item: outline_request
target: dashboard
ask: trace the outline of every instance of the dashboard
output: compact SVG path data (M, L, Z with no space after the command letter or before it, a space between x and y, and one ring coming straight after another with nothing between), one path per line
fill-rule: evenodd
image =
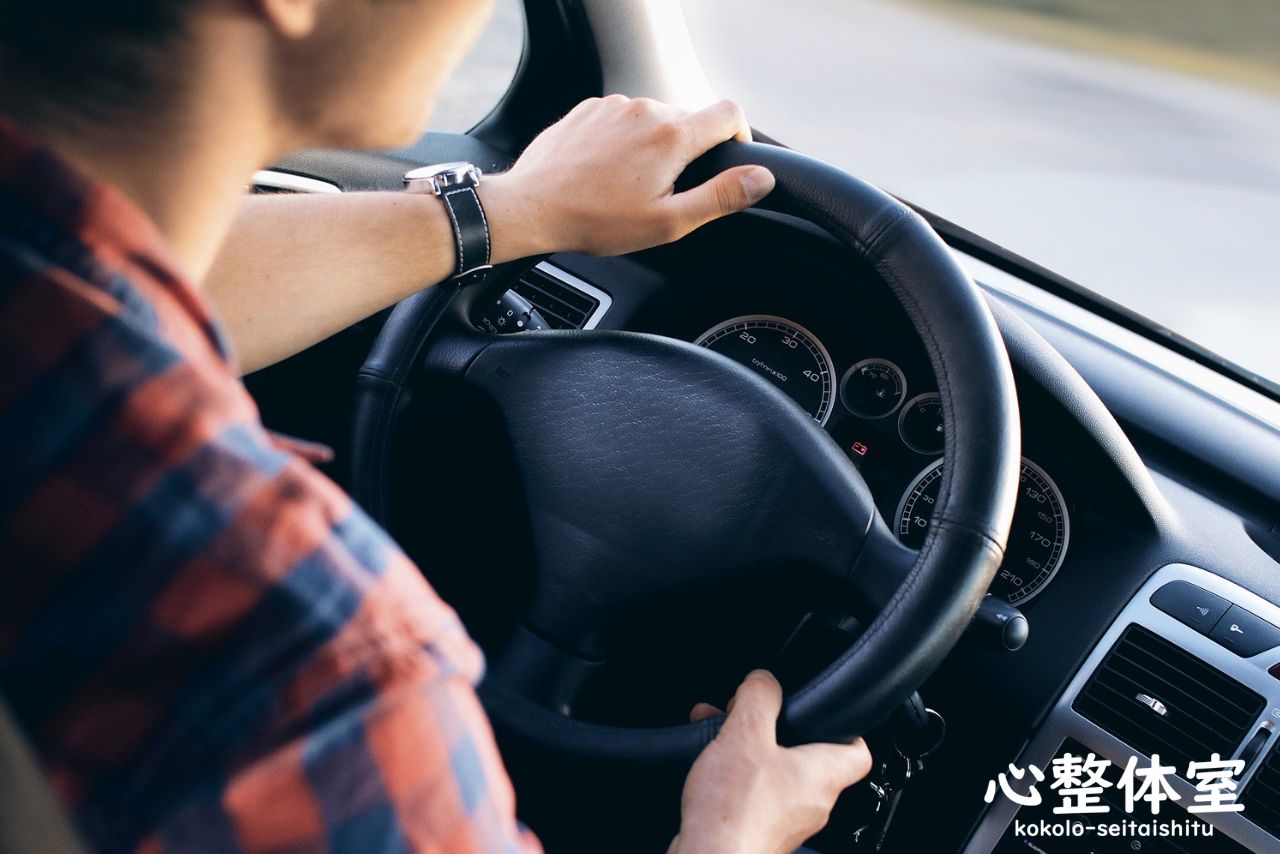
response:
M610 297L607 312L582 305L583 318L594 327L657 334L704 346L774 384L821 426L866 481L881 514L905 545L919 547L929 524L940 480L943 427L933 367L909 320L872 271L860 268L840 247L806 224L775 215L755 214L712 224L679 244L624 258L553 257L531 271L494 282L470 301L473 325L489 329L479 315L497 304L504 288L522 293L554 327L566 325L566 288L582 282ZM989 592L1021 610L1031 626L1027 644L1014 654L971 632L921 692L929 705L942 713L952 734L917 787L920 793L901 805L903 825L947 829L953 844L929 850L958 850L979 812L982 784L1014 758L1142 578L1109 567L1155 532L1162 505L1130 443L1085 383L1031 331L1001 305L993 303L1013 361L1023 430L1021 482L1007 557ZM790 591L770 589L694 601L661 616L666 633L637 632L645 647L613 656L623 676L602 675L600 692L622 700L603 709L585 701L579 712L591 719L637 725L676 721L699 690L715 684L717 668L735 675L767 658L768 639L783 641L814 616L792 609ZM807 663L818 667L830 660L831 650L815 643ZM679 698L668 708L646 708L648 698L664 693ZM392 530L423 529L420 516ZM446 598L464 602L466 597L447 589ZM946 794L951 790L972 791L972 798ZM667 662L654 672L649 659ZM702 635L690 625L709 624Z
M1150 542L1160 542L1159 554L1189 555L1188 550L1167 550L1168 506L1126 434L1077 373L998 299L992 301L1014 364L1023 428L1021 483L1008 550L990 593L1025 611L1032 633L1026 649L1009 655L968 636L921 693L942 712L955 736L931 762L933 774L920 783L921 793L903 804L901 822L914 825L918 847L982 854L1046 850L1042 840L1016 836L1011 808L980 810L980 787L1015 758L1047 764L1064 751L1080 745L1123 764L1126 748L1115 721L1079 713L1072 704L1132 623L1153 627L1266 697L1276 694L1266 670L1190 640L1146 600L1158 586L1142 568L1170 560L1151 556ZM601 325L668 335L709 348L776 385L829 434L868 483L878 507L904 544L918 548L927 532L940 481L943 426L933 369L905 315L884 297L874 276L834 254L805 225L765 216L707 229L678 249L657 250L628 260L552 259L613 294L614 308ZM1242 723L1240 741L1223 738L1223 756L1251 749L1280 761L1280 749L1259 705L1258 716ZM1268 837L1254 825L1231 816L1212 824L1255 846ZM776 244L783 233L793 259L780 262L741 246ZM1189 568L1158 572L1156 579L1200 577L1203 571ZM1233 589L1234 600L1272 614L1247 593ZM1231 838L1222 837L1214 851L1236 851ZM1153 693L1171 699L1174 691L1161 683ZM1265 733L1250 749L1246 743L1256 730ZM1092 851L1065 845L1051 851ZM1247 771L1261 774L1256 756ZM973 798L952 794L972 789Z
M982 803L982 788L1011 762L1043 762L1079 746L1115 760L1153 746L1082 699L1135 639L1151 644L1177 678L1215 686L1243 708L1230 731L1219 726L1222 755L1251 757L1240 783L1247 815L1205 818L1220 831L1217 851L1278 850L1280 819L1267 821L1264 802L1268 784L1280 791L1280 646L1271 643L1247 656L1158 606L1158 592L1171 583L1187 583L1268 624L1280 621L1280 430L1212 393L1214 380L1189 362L1168 362L1146 342L979 270L1013 363L1023 430L1022 486L1007 558L991 591L1024 611L1032 628L1025 648L1009 654L968 634L921 692L945 717L950 735L901 804L889 849L1011 853L1036 850L1037 841L1013 838L1014 807ZM476 315L510 287L548 310L550 325L648 332L704 345L775 383L823 428L866 479L881 513L907 545L917 545L927 529L939 474L936 384L921 343L877 279L818 230L798 220L755 212L713 224L679 244L620 259L554 256L535 268L510 269L460 301L459 310ZM493 541L493 518L501 519L501 567L518 559L516 509L494 491L505 464L492 450L503 438L477 426L473 411L431 411L405 427L425 448L450 447L452 460L401 458L405 516L388 522L409 553L430 556L431 579L489 649L485 614L468 604L467 578L475 575L477 542ZM332 378L357 369L378 328L374 319L248 381L270 426L315 437L342 449L350 411ZM696 639L729 661L739 645L721 638L726 626L762 636L782 597L755 612L746 598L723 603L724 620ZM342 157L339 168L319 159L299 170L311 175L352 173L351 185L397 187L404 164ZM412 501L423 478L453 484L453 506L424 516ZM1169 686L1139 691L1173 712L1194 707ZM673 677L660 669L628 697ZM465 149L440 158L483 160L484 153ZM477 584L518 583L514 577L489 575ZM648 637L654 649L666 642L667 628ZM1123 704L1130 717L1149 708ZM708 603L689 606L702 619ZM1054 851L1090 850L1063 843Z

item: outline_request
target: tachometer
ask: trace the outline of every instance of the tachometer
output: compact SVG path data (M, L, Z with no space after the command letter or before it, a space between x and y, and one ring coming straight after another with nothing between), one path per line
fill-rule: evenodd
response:
M1056 573L1064 560L1069 538L1069 516L1061 491L1045 471L1029 460L1022 458L1020 484L1012 527L1004 560L989 592L1017 605L1027 602L1043 590ZM896 516L896 528L899 540L917 550L923 543L940 489L943 461L939 460L929 466L914 479L900 501Z
M701 335L695 343L727 356L760 374L787 394L824 426L832 408L834 367L831 357L820 341L810 332L797 324L779 317L768 315L753 315L734 318L716 326Z

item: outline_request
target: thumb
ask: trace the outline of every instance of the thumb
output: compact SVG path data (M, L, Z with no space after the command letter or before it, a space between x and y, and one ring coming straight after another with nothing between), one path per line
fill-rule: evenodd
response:
M772 173L763 166L745 165L726 170L703 184L671 197L670 203L677 207L679 216L690 231L708 222L752 206L764 198L774 189L775 179Z

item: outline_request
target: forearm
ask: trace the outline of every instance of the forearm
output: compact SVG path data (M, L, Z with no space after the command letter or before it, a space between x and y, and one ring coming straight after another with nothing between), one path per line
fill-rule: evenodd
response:
M440 200L434 196L397 193L360 193L337 196L248 196L204 286L218 309L242 368L246 373L282 360L423 288L447 278L454 270L456 251L452 229ZM481 192L492 231L494 263L500 263L547 250L531 227L532 212L518 209L519 200L507 190L500 175L484 182Z
M774 178L765 168L745 165L730 169L691 189L674 193L676 181L692 160L728 138L750 139L750 131L739 107L724 101L692 114L648 100L613 96L585 101L528 145L509 173L484 178L478 189L489 226L493 264L561 250L602 255L623 254L674 241L707 222L752 205L773 190ZM436 196L395 193L368 193L327 196L261 196L248 198L204 285L223 317L244 372L276 362L447 276L456 269L456 245L448 213Z

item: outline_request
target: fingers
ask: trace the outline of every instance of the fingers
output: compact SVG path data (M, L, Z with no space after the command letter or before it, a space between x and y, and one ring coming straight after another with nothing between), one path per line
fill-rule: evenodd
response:
M781 686L772 674L763 670L755 670L749 674L739 687L730 705L729 715L724 729L740 729L758 738L765 738L771 743L776 743L776 727L782 704L783 694Z
M690 714L690 722L695 723L713 717L726 714L725 712L717 707L711 704L703 702L699 702L693 708Z
M774 175L767 169L760 166L745 165L726 170L703 184L681 193L673 195L668 202L674 208L687 232L713 220L752 206L767 196L775 186Z
M622 254L678 240L704 224L757 203L774 189L774 177L760 166L739 166L685 192L674 192L676 182L692 160L727 139L750 140L750 130L740 106L724 100L692 113L651 99L612 95L581 102L565 118L534 138L505 178L515 198L538 199L539 225L533 231L538 250L577 251L597 255ZM577 184L593 187L593 194L569 194L560 204L547 199L544 188L562 182L565 175L572 175Z
M681 120L684 126L695 157L721 143L731 139L747 142L751 142L751 131L742 108L732 101L723 100L686 116Z
M793 755L800 757L813 766L830 790L837 793L846 789L863 779L872 769L872 759L869 749L861 738L850 744L817 743L802 745L790 749Z

